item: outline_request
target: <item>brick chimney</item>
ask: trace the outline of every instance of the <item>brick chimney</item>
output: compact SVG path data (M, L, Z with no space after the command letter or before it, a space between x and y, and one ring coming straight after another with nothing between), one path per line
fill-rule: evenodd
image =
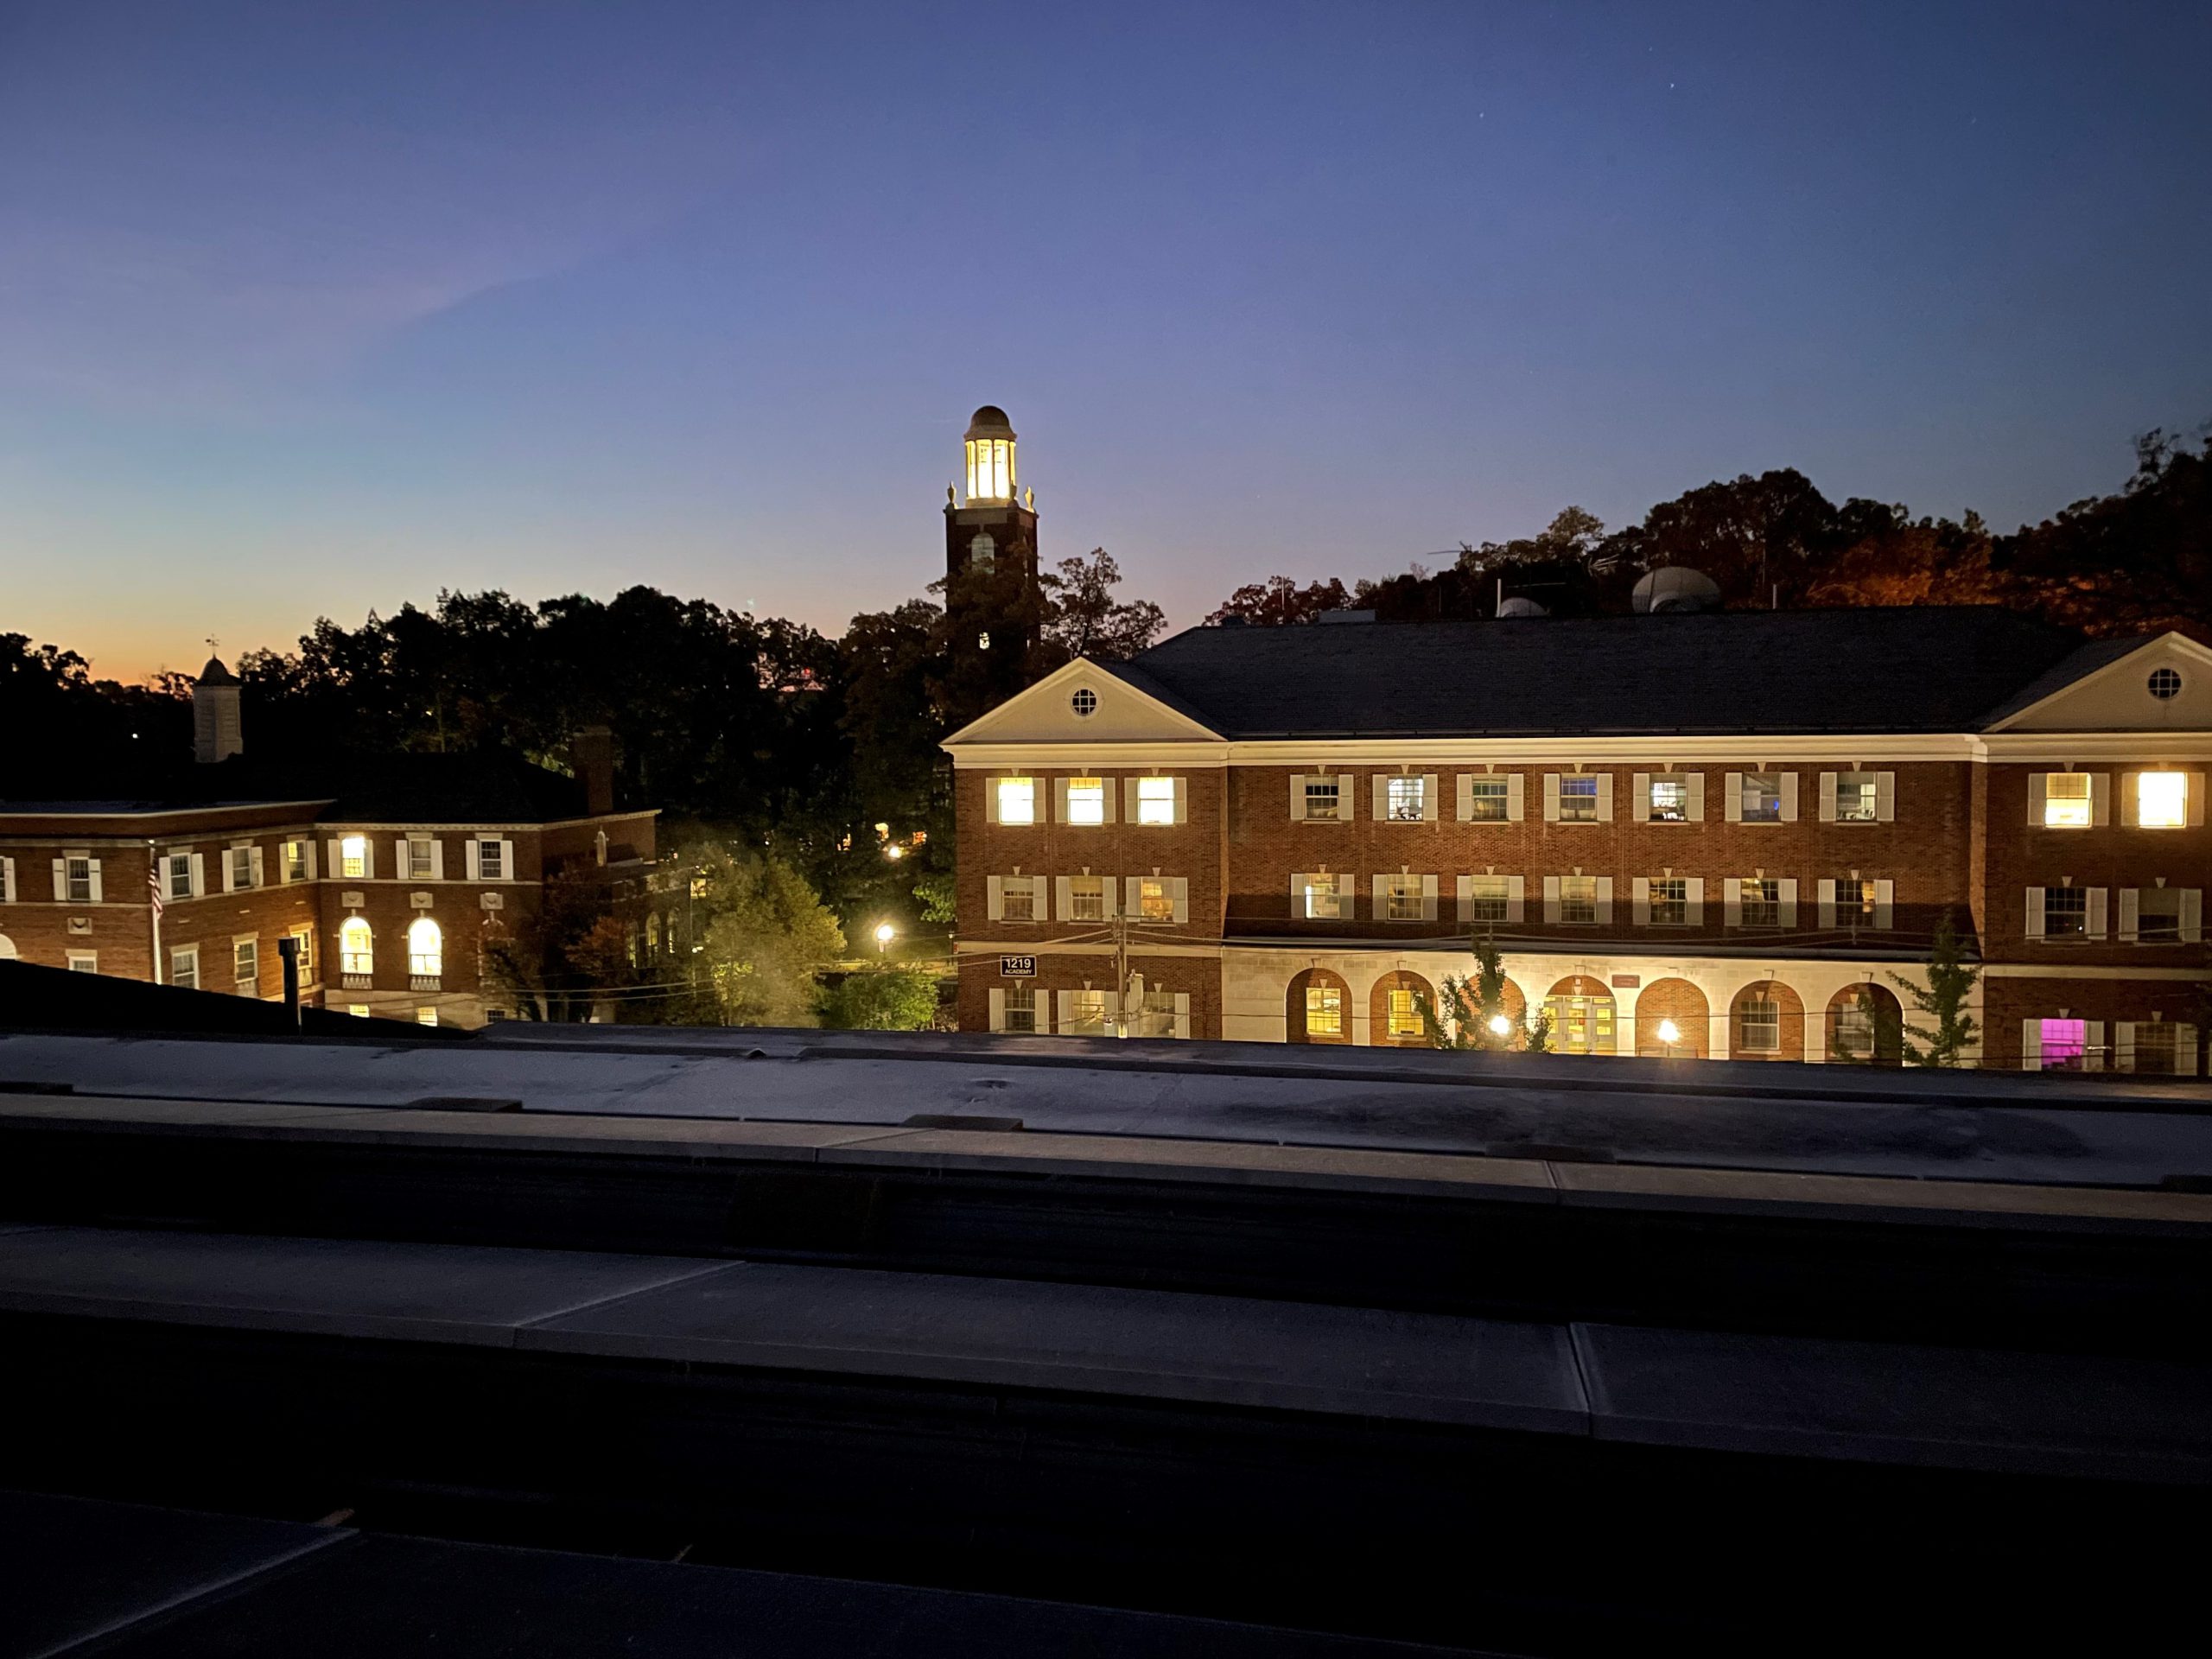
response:
M603 724L582 727L571 738L569 747L570 769L584 786L587 815L600 816L613 811L613 745L610 728Z

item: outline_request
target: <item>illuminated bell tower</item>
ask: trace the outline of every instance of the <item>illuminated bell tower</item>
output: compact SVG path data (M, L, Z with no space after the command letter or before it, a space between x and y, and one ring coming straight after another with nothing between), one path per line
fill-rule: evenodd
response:
M946 507L948 611L955 621L954 647L959 654L986 653L1015 674L1038 641L1037 523L1033 491L1020 494L1016 459L1016 435L1003 410L987 404L975 411L963 438L965 496L949 487Z

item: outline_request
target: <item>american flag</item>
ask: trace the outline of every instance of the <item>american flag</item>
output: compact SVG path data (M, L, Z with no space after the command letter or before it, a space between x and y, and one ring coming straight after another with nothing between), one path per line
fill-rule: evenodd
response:
M152 912L156 918L164 912L164 898L161 876L161 861L156 859L149 868L149 884Z

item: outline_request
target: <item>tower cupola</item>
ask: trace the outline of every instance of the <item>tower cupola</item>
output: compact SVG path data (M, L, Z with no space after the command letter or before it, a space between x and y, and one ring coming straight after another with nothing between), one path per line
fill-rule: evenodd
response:
M976 410L965 435L966 494L969 504L1013 502L1018 484L1015 462L1016 435L1003 410L988 404Z

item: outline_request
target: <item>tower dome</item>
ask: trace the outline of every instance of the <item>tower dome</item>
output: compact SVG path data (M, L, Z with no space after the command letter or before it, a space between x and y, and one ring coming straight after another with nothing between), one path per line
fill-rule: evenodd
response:
M1014 498L1018 481L1015 460L1016 435L1002 409L987 404L976 410L964 436L967 479L967 498L969 502L1011 502Z
M1720 610L1723 598L1717 584L1705 574L1685 566L1665 566L1649 571L1637 582L1631 596L1631 609L1637 613L1695 613Z

